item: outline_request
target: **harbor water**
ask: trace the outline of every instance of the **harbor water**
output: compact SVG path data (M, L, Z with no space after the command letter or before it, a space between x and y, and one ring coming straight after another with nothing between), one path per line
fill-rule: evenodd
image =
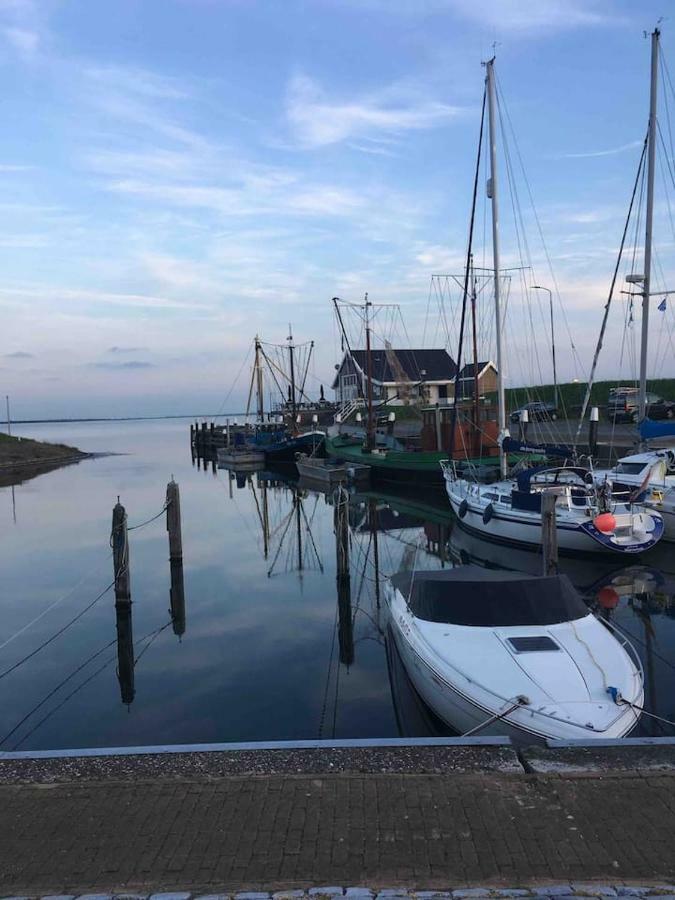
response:
M352 494L348 502L350 578L337 579L334 497L300 485L292 468L236 476L192 457L186 421L25 425L20 435L72 444L83 450L109 453L0 489L0 568L2 572L0 646L0 750L13 750L246 741L417 736L452 734L415 695L389 638L383 580L401 567L437 568L463 562L540 574L541 558L535 553L507 550L472 537L454 526L444 492L399 485ZM675 560L671 545L661 545L640 559L562 560L560 564L598 616L609 618L632 640L645 668L646 709L669 720L675 719ZM119 497L129 516L131 615L115 608L110 537L112 509ZM183 547L183 593L170 565L164 506L167 483L173 476L180 485ZM675 730L656 719L643 718L636 735L673 735ZM498 724L484 733L500 733Z

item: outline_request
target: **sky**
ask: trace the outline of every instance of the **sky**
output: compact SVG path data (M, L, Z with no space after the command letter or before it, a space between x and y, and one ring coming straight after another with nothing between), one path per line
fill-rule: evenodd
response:
M245 402L252 337L283 344L291 324L296 341L316 341L307 390L329 387L340 352L330 298L400 305L400 315L379 311L377 339L404 346L445 346L456 359L456 295L440 317L433 274L463 271L484 81L483 62L494 54L513 179L500 156L503 265L529 268L526 277L515 272L504 365L506 385L551 381L546 291L518 302L515 287L526 280L553 289L559 380L587 377L647 123L649 43L644 37L666 9L662 3L583 0L266 0L0 0L0 74L3 126L0 131L0 394L10 394L13 417L206 413L240 410ZM636 328L623 329L627 298L619 295L600 363L599 376L624 379L633 375ZM675 376L673 300L664 313L652 312L651 375ZM656 246L659 290L669 288L674 233L665 189L656 196ZM489 222L482 174L477 211L475 263L489 265ZM492 356L492 305L486 293L479 314L481 355ZM663 21L662 49L668 65L675 51L675 22ZM659 112L667 145L669 107ZM522 234L514 226L522 208Z

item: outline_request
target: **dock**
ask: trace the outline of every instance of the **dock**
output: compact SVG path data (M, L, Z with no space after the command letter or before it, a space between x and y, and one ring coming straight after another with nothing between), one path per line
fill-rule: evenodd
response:
M637 897L651 889L673 896L675 871L672 837L675 826L675 746L672 740L625 741L613 747L515 748L505 739L413 740L304 742L294 744L143 748L98 751L0 755L0 868L3 894L17 896L92 894L144 896L162 890L187 900L191 894L227 895L236 891L267 892L324 888L316 892L362 900L385 887L389 898L415 891L425 900L435 892L479 888L472 896L499 896L499 888L519 889L532 896L616 896L633 884ZM344 889L362 885L359 899Z

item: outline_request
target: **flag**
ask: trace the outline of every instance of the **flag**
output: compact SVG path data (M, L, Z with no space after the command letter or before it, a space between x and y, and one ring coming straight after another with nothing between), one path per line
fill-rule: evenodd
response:
M666 307L667 299L665 296L658 306L658 310L662 312L666 312Z

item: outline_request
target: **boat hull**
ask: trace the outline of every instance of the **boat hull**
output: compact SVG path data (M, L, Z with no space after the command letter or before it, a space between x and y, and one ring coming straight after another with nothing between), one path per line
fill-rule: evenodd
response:
M541 549L542 514L523 511L500 510L498 505L493 506L492 516L485 522L485 504L477 504L459 488L456 481L446 478L446 487L451 506L460 527L475 535L491 541L525 549ZM619 545L612 542L610 538L598 531L590 521L566 521L559 515L556 526L558 549L560 553L576 555L618 554L633 556L650 550L662 536L664 526L661 518L655 519L648 517L654 524L653 536L647 539Z
M325 439L325 435L321 432L309 432L294 437L290 437L277 443L264 447L265 460L269 462L295 462L297 453L304 453L308 455L315 455L322 451Z
M392 591L389 595L390 628L406 671L416 691L439 719L462 735L474 730L483 735L490 733L509 737L519 743L543 742L550 739L611 739L624 737L634 730L639 720L639 714L627 706L605 731L597 731L549 717L538 716L522 706L509 713L509 701L499 701L500 705L489 705L471 694L472 688L478 693L471 679L458 677L454 680L434 666L424 655L421 644L413 636L411 626L412 619L401 594ZM644 695L641 689L634 701L638 707L643 705ZM493 721L499 712L505 715Z

